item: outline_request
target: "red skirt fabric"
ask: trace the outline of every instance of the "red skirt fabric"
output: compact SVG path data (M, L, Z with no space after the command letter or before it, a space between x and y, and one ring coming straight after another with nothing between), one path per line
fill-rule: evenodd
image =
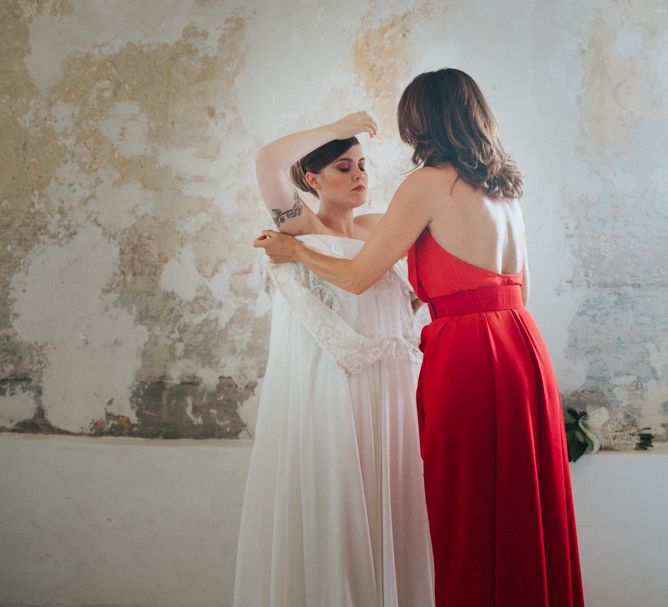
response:
M424 462L425 488L436 572L436 606L442 607L580 607L584 604L562 408L556 380L547 349L532 316L521 303L521 275L496 274L471 265L447 253L425 232L408 255L412 283L418 294L429 303L434 321L423 329L421 346L424 356L417 396L421 446Z

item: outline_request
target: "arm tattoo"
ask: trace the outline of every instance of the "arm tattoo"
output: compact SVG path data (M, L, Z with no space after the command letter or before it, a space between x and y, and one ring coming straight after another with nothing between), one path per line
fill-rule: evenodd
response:
M272 208L273 220L277 227L284 223L288 219L301 215L303 208L303 204L297 192L294 192L294 203L293 207L285 211L281 211L280 209Z

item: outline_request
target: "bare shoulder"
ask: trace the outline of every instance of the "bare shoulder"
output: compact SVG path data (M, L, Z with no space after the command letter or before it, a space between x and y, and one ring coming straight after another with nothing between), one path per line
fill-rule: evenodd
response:
M392 203L404 213L416 214L429 223L442 211L444 201L449 198L452 187L457 178L457 171L448 165L440 167L422 167L411 172L404 180L399 187Z
M405 178L400 187L413 191L429 190L435 187L443 188L445 186L451 186L456 181L458 174L455 168L450 165L444 165L437 167L422 167L413 171Z
M371 229L380 222L384 215L383 213L369 213L356 216L354 220L357 225L367 229Z

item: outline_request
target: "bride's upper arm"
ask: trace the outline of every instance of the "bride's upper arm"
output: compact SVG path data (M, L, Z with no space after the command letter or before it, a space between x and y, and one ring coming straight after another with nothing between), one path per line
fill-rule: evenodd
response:
M262 155L258 154L256 158L256 178L262 197L276 227L279 231L293 235L313 232L317 218L315 214L302 199L287 173L284 169L273 166L263 160Z

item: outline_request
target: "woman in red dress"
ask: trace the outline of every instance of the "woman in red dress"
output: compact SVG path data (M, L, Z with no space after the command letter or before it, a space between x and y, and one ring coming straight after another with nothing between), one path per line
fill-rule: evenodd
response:
M403 93L398 109L399 134L413 149L413 162L418 166L398 188L384 217L372 231L358 255L351 260L330 258L315 252L291 237L268 230L254 242L276 262L301 262L324 279L357 294L365 290L401 257L408 253L411 283L420 299L428 304L433 321L423 330L421 344L424 355L417 396L425 486L435 564L437 606L444 607L580 607L584 604L563 417L559 392L547 349L532 317L525 307L530 284L521 207L522 180L516 165L504 151L498 138L494 118L478 86L467 74L452 68L418 75ZM369 117L361 111L360 121Z

